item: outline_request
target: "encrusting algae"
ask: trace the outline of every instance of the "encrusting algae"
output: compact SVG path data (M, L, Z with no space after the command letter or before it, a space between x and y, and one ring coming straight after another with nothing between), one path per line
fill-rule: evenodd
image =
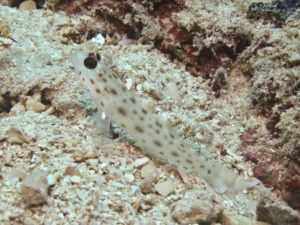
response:
M245 180L241 177L217 161L205 158L198 153L184 141L182 137L171 131L168 125L142 107L137 99L122 83L119 77L115 74L110 66L112 64L108 56L91 53L78 52L72 55L71 59L74 66L82 81L96 102L100 110L105 111L103 112L116 122L136 140L136 144L147 154L172 165L187 172L196 172L199 176L203 178L219 192L230 192L235 193L240 191L253 185L252 180Z

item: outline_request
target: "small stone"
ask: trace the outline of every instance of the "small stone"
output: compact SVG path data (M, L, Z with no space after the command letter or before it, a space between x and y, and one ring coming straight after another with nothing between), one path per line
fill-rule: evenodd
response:
M135 177L131 174L125 174L124 176L126 180L128 183L132 183L135 179Z
M106 168L108 165L108 163L101 163L100 166L101 171L102 170Z
M140 184L139 186L141 190L142 193L144 194L148 194L153 192L153 182L155 181L159 174L157 170L154 170L148 177L143 179Z
M143 86L141 85L143 84L138 84L136 87L137 92L138 91L142 91Z
M217 203L213 193L207 191L201 190L195 190L187 191L182 199L178 201L172 211L172 218L180 224L210 224L217 221L220 216L222 212L222 207Z
M27 0L23 2L22 2L19 7L19 9L24 10L32 10L37 9L36 4L33 0Z
M125 83L127 90L131 90L133 84L133 80L129 78L130 79L126 79L126 83Z
M140 190L139 186L136 186L134 185L130 187L131 191L131 194L134 195L140 191Z
M133 207L136 212L138 212L141 206L142 200L139 196L138 199L137 197L134 203L133 202Z
M0 18L0 37L7 38L9 38L10 29L9 24L7 20L1 17Z
M9 178L13 178L15 177L19 179L20 179L24 180L22 179L27 175L24 171L23 169L13 168L13 169L9 171L6 175L8 176L5 176Z
M154 90L149 93L154 99L158 100L162 100L163 98L163 93L160 91L156 89Z
M173 82L170 82L167 84L165 89L168 95L169 96L170 96L178 103L180 103L182 99L180 92L178 89L177 85Z
M141 158L140 158L136 160L135 159L134 166L135 168L139 168L146 164L150 161L149 158L145 157Z
M56 179L54 175L53 174L49 174L47 177L47 181L49 186L51 186L55 185L56 181Z
M64 173L65 175L70 176L80 176L80 174L79 170L75 167L67 167Z
M88 159L87 162L92 168L97 168L97 167L99 163L98 159Z
M11 109L10 112L13 113L25 112L26 110L24 105L20 103L15 104Z
M0 34L0 46L9 46L13 44L13 41L11 39L7 38L2 38Z
M33 111L39 113L45 110L46 108L46 106L40 102L39 102L34 99L30 97L29 97L26 102L25 104L26 110L30 111L28 110Z
M18 144L29 143L30 141L30 139L26 136L18 129L14 127L11 127L8 131L6 137L7 141L12 144Z
M71 176L70 179L72 183L80 183L81 181L81 177L79 176Z
M98 157L97 156L95 152L93 151L89 151L84 154L84 159L90 159Z
M145 92L150 94L153 98L157 100L161 100L163 97L163 96L162 92L157 89L156 89L154 85L146 81L143 84L143 89Z
M71 139L70 142L72 145L72 147L77 147L80 142L78 139Z
M9 186L13 186L18 183L19 179L18 177L12 177L8 179L3 182L5 185Z
M53 106L49 107L46 111L46 112L48 115L52 115L56 112L56 108Z
M151 162L146 165L142 167L141 172L141 176L144 178L150 176L156 169L155 164L154 166L153 162Z
M175 187L173 181L169 179L167 179L167 180L156 184L155 186L155 190L161 195L163 196L167 196L174 191Z
M227 212L223 212L222 216L221 217L221 221L222 225L241 225L239 224L248 225L270 225L267 223L257 221L254 219L249 218L241 215L235 215L231 213Z
M47 199L48 195L48 188L49 186L47 180L47 173L37 168L33 170L31 174L25 177L24 180L21 185L21 194L22 196L24 201L29 205L39 205L45 203Z
M95 42L98 46L102 46L105 42L105 38L100 34L96 34L98 35L90 40L93 42Z
M75 151L73 154L73 158L75 161L76 162L80 162L84 160L84 157L85 153L81 151Z
M300 64L300 54L298 53L291 53L291 55L288 59L288 63L291 65L295 66L299 66Z
M145 201L143 202L152 206L159 204L160 204L161 200L159 196L154 194L148 194L148 196L147 194L143 200Z

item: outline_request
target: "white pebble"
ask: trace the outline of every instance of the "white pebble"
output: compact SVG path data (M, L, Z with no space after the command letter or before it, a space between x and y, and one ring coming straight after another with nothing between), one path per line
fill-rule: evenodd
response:
M53 174L49 174L47 177L47 181L49 186L51 186L55 185L56 181L56 179L54 175Z
M154 172L156 171L156 168L154 164L152 163L148 163L148 164L144 166L141 170L141 176L144 178L149 176Z
M168 179L168 180L161 182L155 185L155 189L160 195L165 196L166 196L173 192L175 187L174 188L174 184L173 181L172 181Z
M99 162L98 163L98 159L88 159L87 161L90 166L94 168L96 168Z
M135 179L135 177L131 174L126 174L124 175L127 182L132 183Z
M133 80L129 78L130 79L126 79L126 83L125 83L127 90L131 90L133 84Z
M138 192L140 189L140 187L138 186L131 186L131 195L135 195L137 192L138 194Z
M103 168L107 167L108 163L101 163L100 165L100 169L105 169Z
M95 43L100 45L101 47L105 42L105 38L100 34L97 35L97 36L91 39L92 42L96 42Z
M134 167L138 168L146 164L150 161L149 158L145 157L141 158L140 158L136 160L135 159L134 166Z
M70 179L72 183L80 183L81 179L81 177L79 176L71 176Z
M106 119L106 115L105 112L102 112L101 115L101 119L104 120Z
M19 180L19 178L17 177L13 177L11 178L7 179L9 180L4 181L4 184L8 186L12 186L16 184Z
M177 85L175 83L171 82L167 84L166 89L167 94L173 98L177 103L180 103L182 99L181 96L180 91L178 89Z
M142 85L140 84L139 84L136 86L136 90L139 91L143 90L142 89Z

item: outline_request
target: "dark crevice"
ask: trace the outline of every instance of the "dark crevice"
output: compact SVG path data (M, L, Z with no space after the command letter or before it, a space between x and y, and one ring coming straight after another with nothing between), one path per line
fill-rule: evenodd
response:
M7 114L10 111L14 104L17 100L17 98L12 96L10 92L6 92L5 94L1 95L2 99L2 101L0 101L0 113L6 112Z

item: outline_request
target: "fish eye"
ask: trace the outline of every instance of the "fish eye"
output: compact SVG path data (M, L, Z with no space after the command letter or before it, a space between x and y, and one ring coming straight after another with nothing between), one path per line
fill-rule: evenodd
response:
M96 68L97 64L97 57L98 59L97 55L95 58L95 55L93 53L89 53L88 55L89 56L85 58L84 62L84 66L89 69L93 69Z

